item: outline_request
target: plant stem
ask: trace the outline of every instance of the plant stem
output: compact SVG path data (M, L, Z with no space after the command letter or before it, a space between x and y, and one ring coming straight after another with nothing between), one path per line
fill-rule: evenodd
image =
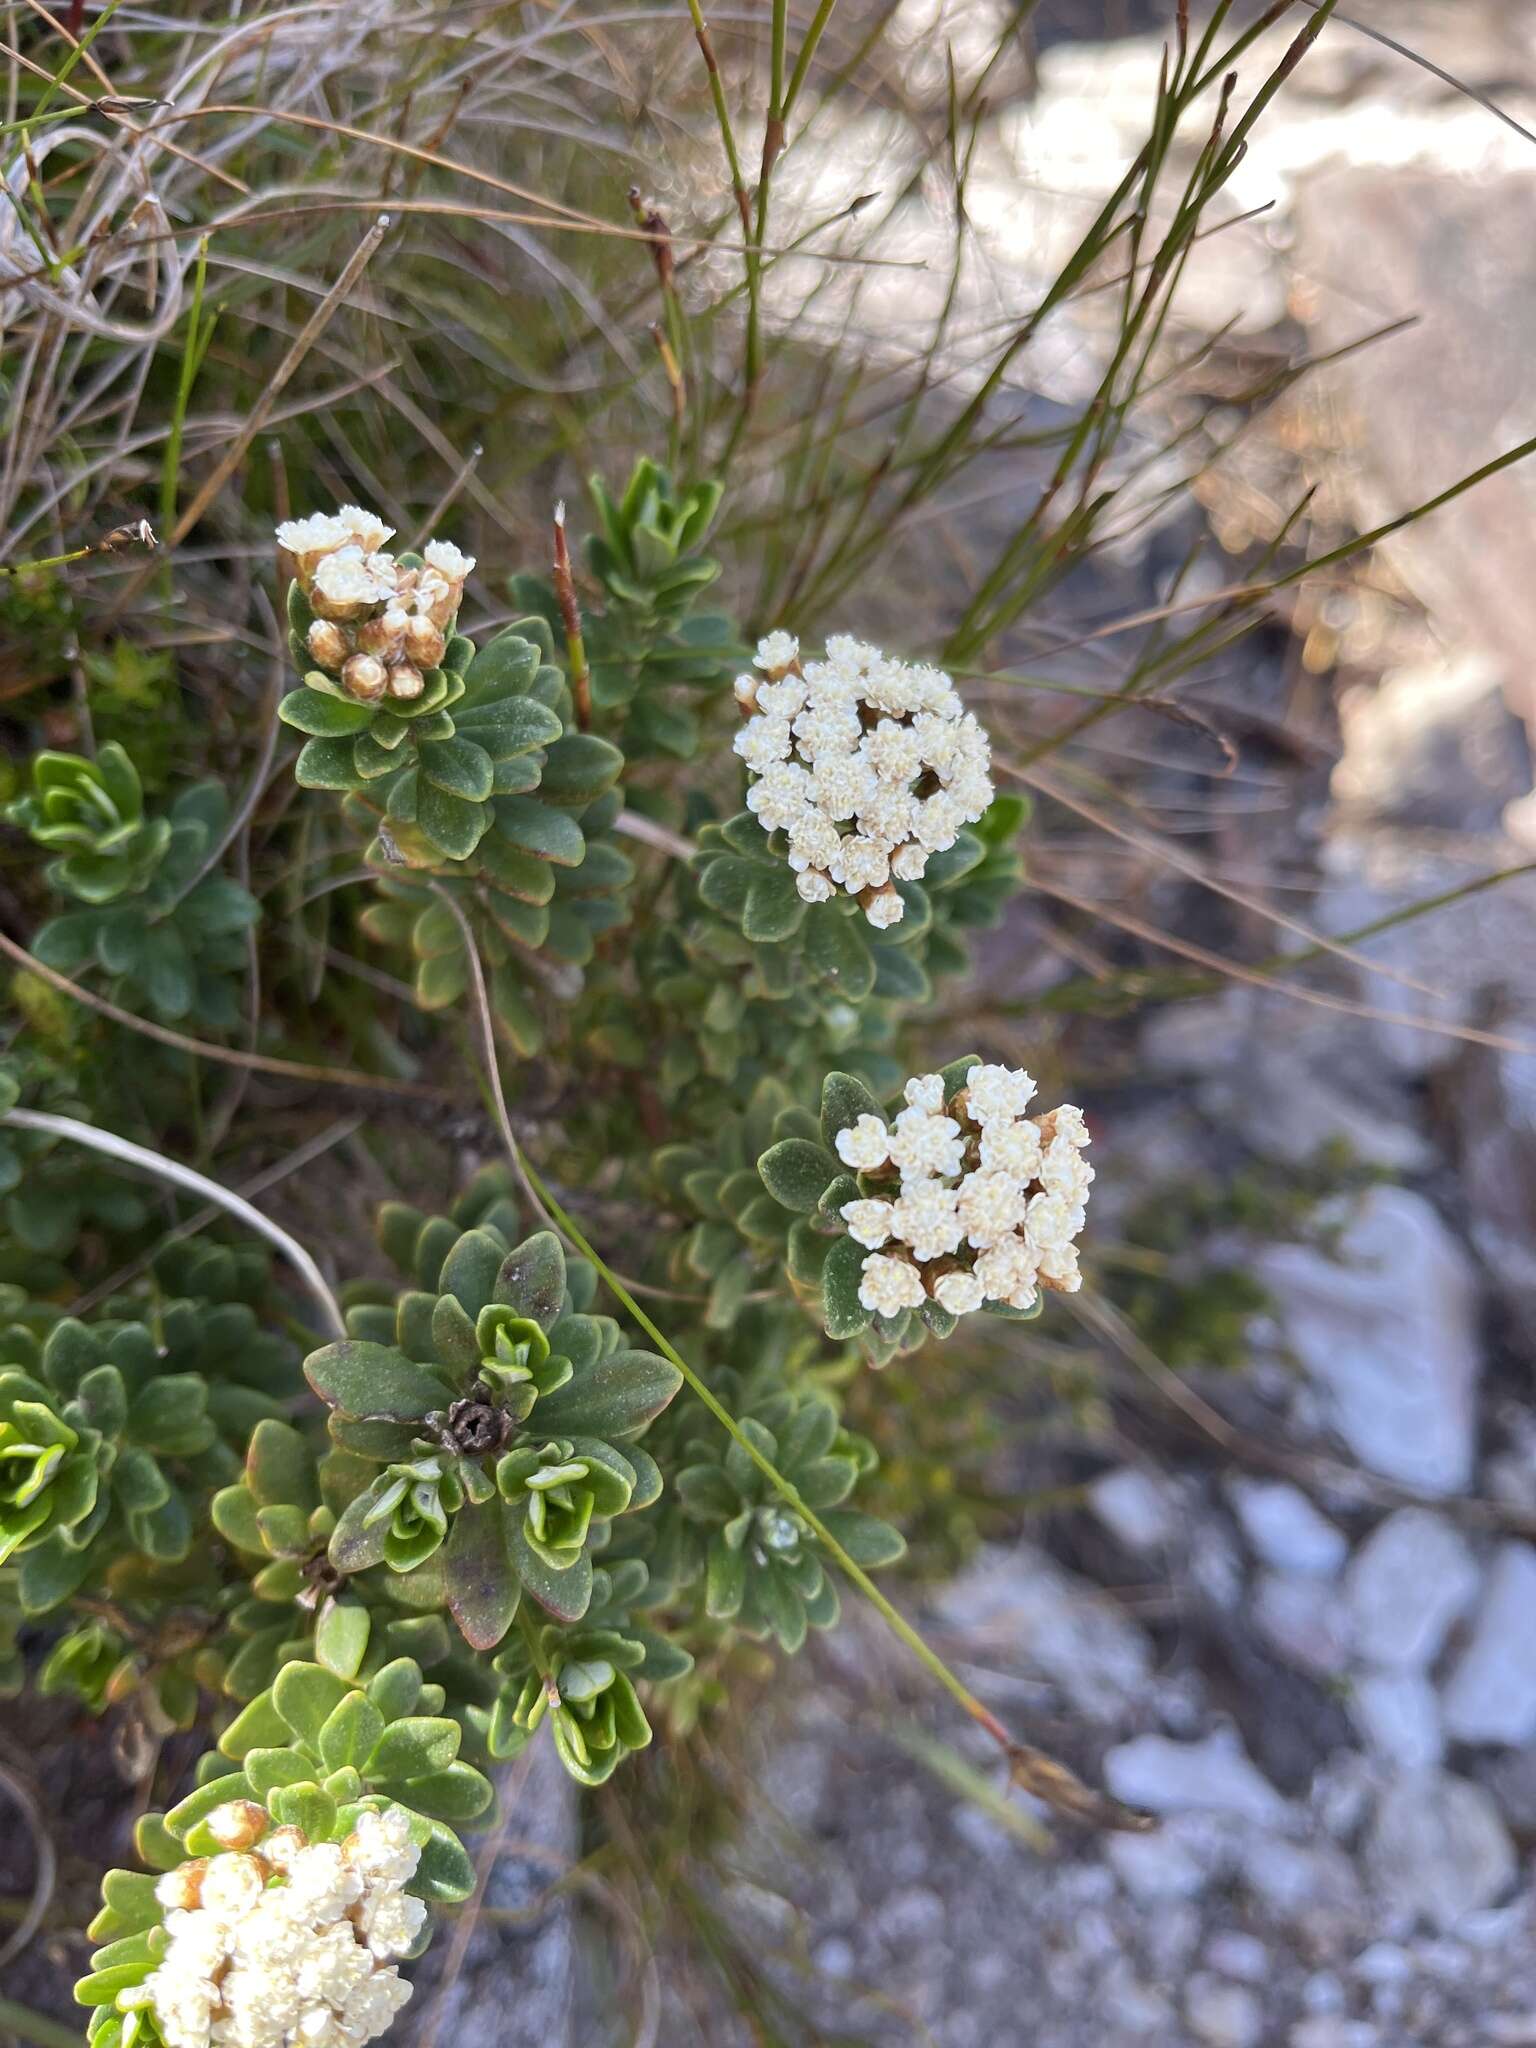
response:
M12 1109L0 1118L5 1125L56 1135L139 1169L190 1192L230 1214L275 1247L291 1263L323 1310L325 1320L333 1334L344 1339L346 1331L340 1308L319 1267L301 1244L241 1197L190 1168L128 1140L75 1119L44 1112Z
M622 1278L608 1266L526 1157L512 1128L497 1057L493 1023L480 955L467 919L447 891L436 891L458 922L471 971L486 1079L504 1146L533 1203L583 1257L587 1258L623 1307L654 1342L706 1408L761 1471L781 1498L801 1517L836 1564L874 1607L891 1631L965 1711L998 1743L1009 1761L1011 1779L1064 1814L1104 1827L1140 1832L1152 1824L1146 1816L1089 1787L1053 1759L1015 1739L861 1568L787 1477L754 1444L739 1423L644 1310Z
M563 501L556 506L553 524L553 584L566 636L570 685L578 728L583 732L589 731L592 723L592 709L589 666L585 648L580 609L575 587L566 533L565 505Z

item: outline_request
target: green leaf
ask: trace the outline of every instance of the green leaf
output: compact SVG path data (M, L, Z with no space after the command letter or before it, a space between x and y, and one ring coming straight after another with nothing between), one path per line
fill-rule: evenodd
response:
M665 1359L637 1349L612 1352L588 1370L575 1374L566 1385L541 1397L536 1410L537 1428L559 1435L577 1433L613 1440L641 1430L672 1400L682 1383L680 1373Z
M492 811L487 803L469 800L425 779L424 775L418 779L415 806L415 824L442 853L455 860L469 860L492 821Z
M496 798L494 807L497 831L511 846L544 860L571 867L579 865L585 856L586 840L579 824L573 816L528 796L506 796Z
M386 1727L385 1717L377 1706L361 1692L348 1693L329 1714L318 1735L318 1751L328 1772L350 1766L361 1771L373 1755Z
M368 1777L403 1782L445 1769L456 1760L462 1735L457 1723L443 1717L409 1716L387 1724L368 1760Z
M830 1509L822 1517L825 1526L854 1562L864 1568L875 1568L893 1563L905 1553L906 1542L896 1529L872 1516L854 1510Z
M883 1109L866 1084L855 1075L833 1071L824 1078L821 1100L821 1128L823 1143L836 1156L835 1140L838 1133L853 1126L863 1114L875 1115L885 1122Z
M839 1174L837 1159L823 1147L804 1139L787 1138L765 1151L757 1160L757 1170L770 1195L784 1208L800 1214L809 1214L816 1210L826 1188Z
M566 1289L565 1257L557 1235L547 1230L533 1234L507 1254L497 1277L493 1296L496 1302L513 1307L547 1332L561 1315Z
M449 1607L466 1641L477 1650L489 1650L501 1641L517 1612L521 1587L507 1548L507 1511L499 1499L479 1505L467 1505L458 1512L449 1536L445 1560Z
M491 694L525 690L536 674L540 659L539 648L514 627L497 634L476 652L464 671L468 697L477 700Z
M411 1809L440 1822L466 1824L485 1812L494 1797L490 1781L478 1770L464 1762L454 1762L445 1769L414 1778L401 1790Z
M493 1299L503 1267L503 1241L486 1230L473 1230L461 1236L445 1260L438 1281L440 1291L455 1298L469 1316L474 1317Z
M872 992L875 980L875 958L859 927L859 919L843 914L828 904L814 907L806 922L805 959L811 971L830 981L852 1002L861 1002Z
M475 1867L463 1846L447 1827L434 1822L432 1834L422 1848L419 1866L411 1887L413 1892L428 1901L453 1904L461 1903L473 1894L477 1881Z
M585 1614L591 1599L593 1566L590 1554L584 1550L574 1563L563 1569L553 1569L533 1551L523 1531L522 1516L514 1515L508 1521L508 1545L514 1565L525 1588L538 1603L558 1619L567 1622L579 1621Z
M826 1334L838 1342L853 1337L868 1328L872 1313L860 1302L858 1292L866 1250L850 1237L842 1237L832 1245L822 1268L823 1309Z
M759 874L749 889L741 921L743 934L753 944L775 943L788 937L798 929L809 907L799 895L794 873L789 868L776 868Z
M595 735L578 733L568 735L549 746L540 786L545 794L558 802L573 805L591 803L617 781L624 767L624 756L617 747Z
M317 737L309 739L299 755L295 768L296 779L301 787L345 792L357 787L361 779L356 768L353 742L350 738Z
M272 1700L278 1712L295 1734L308 1743L316 1744L322 1728L330 1715L351 1690L347 1682L318 1664L295 1661L284 1666L272 1689Z
M333 1599L320 1614L315 1633L315 1655L321 1665L338 1677L348 1680L356 1679L367 1650L371 1629L368 1611L356 1602Z
M308 735L325 738L334 738L356 734L368 727L374 716L372 707L302 686L286 695L279 704L278 715L289 726Z
M347 1415L402 1421L417 1420L445 1404L449 1393L439 1378L392 1347L346 1339L313 1353L305 1360L304 1373L314 1391L330 1405Z
M483 803L492 794L493 772L490 756L474 742L457 735L421 746L417 751L421 773L428 783L473 803Z

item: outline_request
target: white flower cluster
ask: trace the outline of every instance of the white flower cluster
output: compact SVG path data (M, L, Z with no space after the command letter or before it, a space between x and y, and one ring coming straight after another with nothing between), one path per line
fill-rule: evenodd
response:
M870 1252L862 1267L859 1299L871 1312L892 1317L931 1298L957 1316L994 1300L1022 1310L1035 1304L1038 1286L1074 1293L1081 1285L1075 1240L1082 1227L1092 1170L1082 1155L1090 1137L1080 1109L1067 1104L1037 1119L1025 1116L1036 1085L1024 1071L980 1063L970 1069L964 1087L947 1103L940 1074L910 1078L893 1127L871 1113L837 1134L836 1150L846 1166L862 1174L900 1182L890 1198L860 1198L840 1209L853 1239Z
M395 531L375 515L357 506L344 506L336 512L283 523L275 530L279 544L293 556L298 580L316 616L307 633L308 654L319 668L338 678L349 695L362 702L407 701L422 695L426 672L438 667L446 650L446 631L459 609L466 580L476 562L450 543L434 540L425 546L421 569L408 569L383 549Z
M182 1865L161 1880L156 1892L165 1906L169 1945L162 1962L140 1986L118 1998L121 2008L150 2005L168 2048L359 2048L385 2032L412 1993L391 1960L412 1946L425 1920L426 1906L403 1891L420 1858L401 1808L363 1813L346 1842L309 1844L297 1827L268 1830L265 1812L250 1802L233 1802L208 1818L216 1839L242 1843L240 1848Z
M981 818L993 798L988 735L962 704L950 677L933 667L903 662L847 635L829 638L824 660L801 663L796 637L777 631L759 642L755 662L762 675L741 675L734 688L746 722L733 744L755 778L746 801L766 831L785 830L800 897L812 903L830 900L839 888L858 898L870 923L882 929L901 921L905 907L895 882L921 880L931 854L952 847L962 827Z

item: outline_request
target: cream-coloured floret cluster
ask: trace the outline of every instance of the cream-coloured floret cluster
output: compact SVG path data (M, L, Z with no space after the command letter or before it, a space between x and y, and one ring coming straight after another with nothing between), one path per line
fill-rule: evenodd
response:
M413 1945L425 1920L426 1905L404 1892L420 1858L402 1808L363 1813L345 1842L309 1844L299 1828L270 1828L263 1808L237 1800L208 1816L214 1838L240 1846L181 1865L159 1881L157 1895L165 1906L169 1947L157 1968L141 1985L119 1997L120 2007L151 2006L166 2048L360 2048L386 2031L412 1993L392 1961Z
M1081 1110L1068 1104L1035 1119L1025 1115L1037 1087L1027 1072L981 1063L971 1068L961 1089L946 1102L943 1076L931 1073L910 1079L893 1125L870 1113L836 1135L836 1151L846 1166L877 1181L890 1177L892 1193L849 1201L839 1212L856 1242L867 1249L858 1296L866 1309L891 1318L931 1298L955 1316L974 1311L990 1300L1024 1310L1034 1305L1039 1287L1074 1293L1081 1285L1075 1240L1083 1225L1092 1170L1082 1155L1090 1139Z
M395 530L361 507L343 506L334 514L318 514L278 525L277 542L293 556L298 581L315 615L307 633L307 652L318 668L339 679L343 689L359 702L410 701L422 695L426 673L440 665L446 650L446 631L459 609L466 580L476 563L448 541L428 542L420 569L407 568L383 548Z
M811 903L831 900L839 889L857 897L870 923L881 929L901 921L905 906L895 883L922 879L931 854L951 848L963 826L980 819L993 799L988 735L965 709L949 676L933 667L901 661L847 635L828 639L824 660L801 661L796 637L777 631L758 643L755 674L738 677L735 696L747 720L733 744L754 777L746 802L766 831L785 830L800 896Z

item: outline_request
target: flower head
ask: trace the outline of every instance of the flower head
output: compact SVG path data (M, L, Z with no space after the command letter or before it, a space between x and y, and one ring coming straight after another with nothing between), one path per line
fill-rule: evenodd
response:
M319 513L278 526L277 541L293 555L299 586L315 616L306 633L306 651L319 668L340 679L343 689L358 702L405 701L422 695L424 672L439 668L447 652L447 635L462 601L465 581L476 562L450 541L428 541L420 568L411 568L383 549L396 531L371 510L347 504L333 514Z
M426 1905L403 1891L419 1860L403 1810L361 1813L354 1832L344 1843L308 1843L296 1828L278 1829L244 1851L229 1851L169 1873L156 1888L167 1910L165 1955L144 1982L119 1995L120 2008L151 2007L166 2048L358 2048L386 2030L411 1994L392 1961L413 1947L424 1924Z
M1023 1070L977 1063L949 1100L942 1073L916 1074L904 1085L905 1104L889 1123L867 1112L835 1138L842 1162L863 1174L894 1165L902 1182L895 1200L860 1197L840 1209L851 1238L870 1252L861 1268L860 1301L887 1318L930 1299L953 1316L965 1315L991 1303L1022 1311L1035 1306L1040 1286L1073 1292L1081 1285L1076 1244L1093 1174L1081 1155L1089 1136L1081 1112L1069 1104L1034 1120L1024 1115L1037 1090Z
M756 663L773 680L739 677L735 696L750 721L735 746L756 782L746 800L766 830L788 829L807 812L845 841L841 855L815 861L818 872L859 900L877 929L899 923L906 907L887 879L921 880L930 854L953 846L962 827L979 819L992 801L989 741L974 716L964 709L950 677L934 668L904 662L848 635L830 637L822 660L801 662L798 641L788 633L774 633L758 644ZM815 771L793 806L762 785L788 765Z

